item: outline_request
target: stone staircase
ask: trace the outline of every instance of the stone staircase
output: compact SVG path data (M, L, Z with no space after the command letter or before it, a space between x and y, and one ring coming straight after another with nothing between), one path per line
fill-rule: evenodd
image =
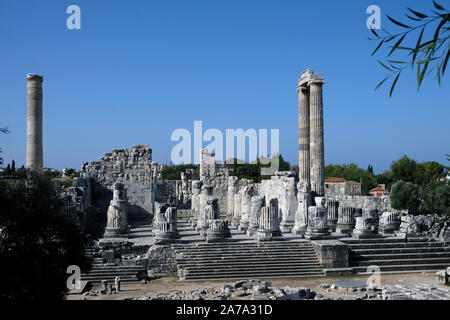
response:
M309 241L280 241L260 243L250 241L248 242L207 243L195 244L173 244L172 246L176 253L176 261L179 272L180 279L185 280L228 279L269 278L292 277L312 277L325 276L312 246Z
M382 273L399 273L423 271L434 271L443 269L450 266L450 246L446 246L440 241L428 238L409 238L406 243L404 239L390 238L362 239L344 239L339 240L349 245L349 264L356 273L367 273L367 267L372 265L379 266Z
M146 269L141 266L132 266L116 265L112 263L104 263L103 258L94 257L94 249L86 249L85 252L86 257L91 260L92 264L92 269L88 272L82 272L80 280L83 281L88 281L91 283L101 283L102 280L106 280L114 282L115 277L119 276L122 282L137 282L146 277Z

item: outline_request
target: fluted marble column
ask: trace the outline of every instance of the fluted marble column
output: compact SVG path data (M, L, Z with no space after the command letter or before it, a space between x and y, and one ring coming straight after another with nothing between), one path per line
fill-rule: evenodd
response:
M324 184L324 138L323 115L323 107L322 86L325 81L316 76L314 80L309 81L310 89L310 171L311 189L314 194L322 197L325 193Z
M43 169L43 155L42 132L42 88L43 76L36 74L28 74L27 77L28 82L27 85L27 135L26 158L26 166L31 168L39 169Z
M310 112L309 89L305 85L297 86L298 100L299 98L298 104L299 108L298 112L299 122L298 136L299 142L299 160L298 164L299 168L299 182L310 183Z

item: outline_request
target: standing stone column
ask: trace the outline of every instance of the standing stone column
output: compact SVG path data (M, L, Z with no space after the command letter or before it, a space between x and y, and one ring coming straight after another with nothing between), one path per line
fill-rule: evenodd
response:
M202 229L204 225L205 209L206 209L207 201L208 197L212 196L212 191L213 187L209 185L203 185L201 189L201 192L199 198L199 212L197 224L196 228L198 231Z
M323 106L322 87L324 81L320 75L315 75L313 80L309 81L310 89L310 170L311 190L317 196L321 196L325 195L324 180L324 138L323 115Z
M234 197L237 191L239 182L237 177L235 176L231 176L229 177L228 178L227 199L227 211L226 218L230 221L232 221L234 214Z
M240 193L239 191L235 193L234 198L234 213L233 218L231 224L231 226L237 228L239 225L241 217L241 191Z
M298 136L299 140L299 182L310 183L310 103L309 90L307 86L303 85L299 85L297 88L298 98L299 99L298 104L299 108L298 112L299 122Z
M27 77L28 82L27 85L27 136L26 159L26 166L32 168L39 169L43 169L43 155L42 132L42 86L43 78L41 75L33 74L28 74Z
M242 188L241 192L241 218L239 222L239 226L238 229L242 231L246 231L249 225L251 212L251 205L252 205L251 201L254 190L253 188L253 184L248 183L250 184L248 184Z
M295 219L295 223L293 231L294 234L305 234L308 224L308 209L311 205L311 199L310 184L307 182L299 182L297 185L298 192L297 195L298 206L297 207Z
M192 227L195 227L197 224L199 215L200 207L200 197L201 189L203 182L199 180L196 180L192 181L192 186L191 207L191 215L190 220L189 220Z
M266 206L265 205L265 197L263 196L253 196L251 199L251 212L249 226L247 230L247 235L251 236L255 234L258 229L259 225L259 220L261 212L262 207Z

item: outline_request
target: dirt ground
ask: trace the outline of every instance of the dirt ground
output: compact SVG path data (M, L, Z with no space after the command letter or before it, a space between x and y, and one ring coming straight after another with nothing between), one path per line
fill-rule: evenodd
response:
M145 296L149 293L155 294L160 293L167 293L178 290L181 291L197 289L218 290L225 284L232 284L235 280L213 281L180 281L173 277L164 277L151 280L146 283L136 283L132 284L122 283L121 290L118 294L108 294L96 296L85 296L78 294L72 294L67 296L67 300L121 300L125 297ZM323 282L330 285L337 281L345 279L366 280L368 276L360 275L353 276L328 277L306 278L289 278L267 279L260 279L264 281L271 281L273 287L284 287L284 286L309 288L321 294L325 297L331 297L341 295L343 293L329 292L320 286ZM435 272L430 273L385 274L381 276L381 285L408 285L412 286L420 284L437 285ZM100 285L94 285L90 291L96 291L100 289ZM251 299L248 295L247 299Z

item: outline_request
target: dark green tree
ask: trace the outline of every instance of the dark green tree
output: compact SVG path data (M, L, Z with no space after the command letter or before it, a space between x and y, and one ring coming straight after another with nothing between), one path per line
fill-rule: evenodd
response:
M62 211L64 204L50 178L38 171L28 170L25 179L18 180L14 183L0 182L0 300L13 301L51 301L63 299L67 291L66 282L68 275L66 271L69 265L78 265L83 270L89 266L83 255L87 240L76 223Z
M416 161L411 159L404 155L398 160L392 162L391 167L391 174L393 181L397 181L401 180L405 182L415 182L416 178L416 173L417 165Z
M419 213L420 199L420 191L419 186L411 182L407 182L400 180L393 184L390 193L391 206L398 210L408 210L409 213L414 214Z
M16 169L15 161L13 159L12 161L11 168L11 172L14 173L15 173Z
M383 68L388 71L386 77L377 85L376 90L389 79L393 78L390 93L391 97L401 74L410 68L412 70L416 69L418 90L420 88L424 78L432 73L434 73L439 86L446 70L450 54L450 12L440 4L433 0L433 10L427 14L408 8L406 15L408 22L401 22L387 15L388 19L397 26L401 28L399 32L392 33L384 29L380 31L371 30L375 38L369 39L380 41L372 54L373 55L383 47L388 47L384 61L377 60Z

